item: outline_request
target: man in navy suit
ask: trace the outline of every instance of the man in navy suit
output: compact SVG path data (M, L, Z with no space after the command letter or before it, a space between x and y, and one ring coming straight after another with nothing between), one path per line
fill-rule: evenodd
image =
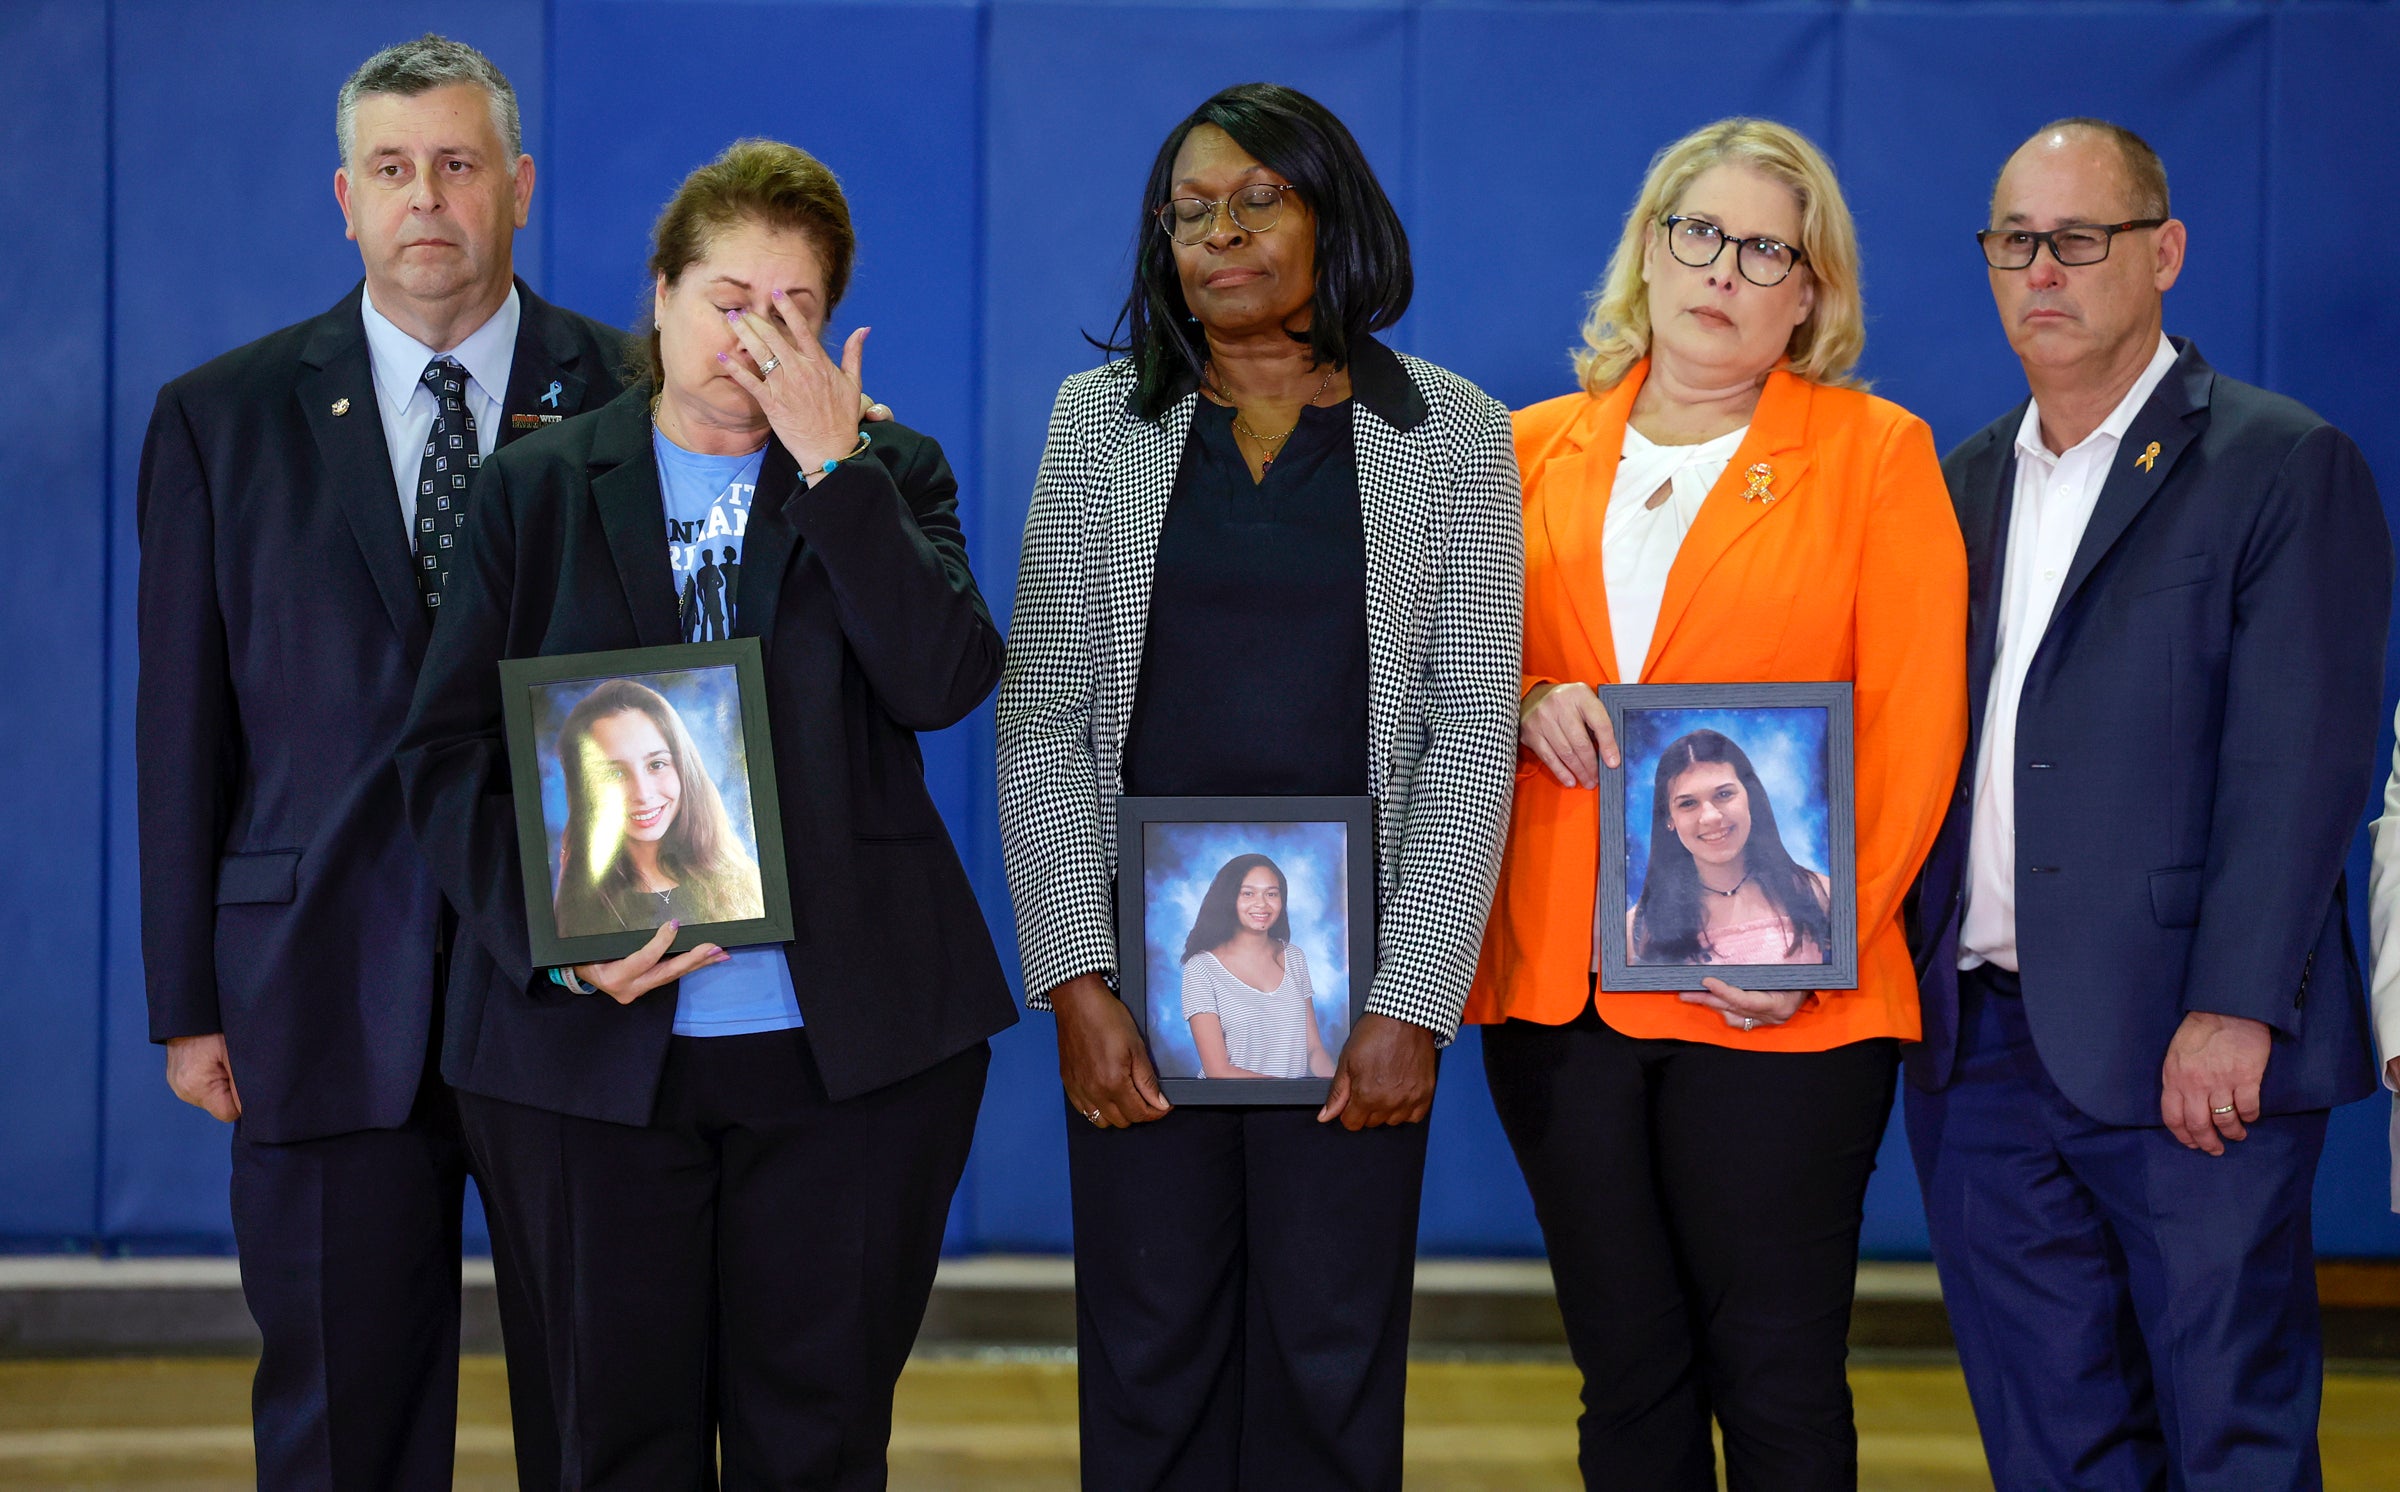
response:
M1957 796L1916 901L1925 1040L1909 1050L1907 1120L1946 1301L1997 1488L2267 1491L2317 1487L2321 1359L2309 1195L2330 1108L2373 1087L2360 973L2347 934L2342 866L2372 781L2392 566L2391 540L2369 472L2355 444L2298 404L2216 374L2192 345L2163 336L2163 299L2184 262L2185 226L2170 216L2164 167L2137 135L2097 120L2045 126L2006 163L1981 240L2003 326L2026 371L2033 399L1960 445L1944 463L1971 559L1970 739Z
M232 1205L245 1297L265 1339L252 1399L261 1488L448 1488L454 1459L463 1184L472 1164L437 1069L445 906L408 830L393 758L463 516L467 475L497 444L620 393L621 335L542 301L512 275L512 236L526 221L534 179L509 82L475 49L431 35L378 53L341 90L335 192L364 264L365 280L330 311L242 347L167 385L157 398L140 469L138 764L143 942L151 1025L175 1094L234 1125ZM524 1486L559 1484L538 1351L527 1352L519 1281L505 1255L498 1260Z

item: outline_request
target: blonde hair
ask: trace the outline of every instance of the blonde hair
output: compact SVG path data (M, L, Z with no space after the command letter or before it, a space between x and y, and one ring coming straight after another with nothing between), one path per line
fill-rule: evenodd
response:
M1584 346L1572 354L1583 389L1595 396L1616 385L1650 350L1651 331L1644 263L1650 231L1676 210L1692 182L1716 164L1736 164L1759 172L1791 189L1803 210L1799 246L1817 290L1810 317L1794 330L1786 350L1792 372L1819 385L1864 386L1851 372L1863 350L1864 334L1856 229L1830 163L1805 135L1769 120L1735 117L1709 124L1668 146L1653 159L1581 329Z

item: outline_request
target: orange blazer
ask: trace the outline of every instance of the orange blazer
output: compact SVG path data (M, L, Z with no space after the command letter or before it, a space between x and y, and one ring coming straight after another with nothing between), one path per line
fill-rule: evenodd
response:
M1963 544L1927 424L1902 408L1863 392L1815 385L1781 369L1770 374L1744 442L1703 504L1671 567L1642 683L1850 681L1854 684L1859 988L1813 994L1787 1024L1738 1033L1712 1009L1682 1003L1673 992L1601 991L1596 1009L1610 1027L1636 1038L1675 1038L1770 1051L1822 1050L1870 1037L1920 1036L1915 974L1901 923L1902 902L1941 826L1966 743L1967 570ZM1648 369L1645 361L1601 397L1576 392L1514 414L1526 538L1524 688L1547 682L1619 683L1601 560L1602 529L1632 404ZM1564 786L1521 751L1510 835L1465 1020L1484 1024L1514 1018L1555 1025L1575 1019L1588 997L1598 873L1598 793ZM1747 469L1769 465L1772 503L1745 500Z

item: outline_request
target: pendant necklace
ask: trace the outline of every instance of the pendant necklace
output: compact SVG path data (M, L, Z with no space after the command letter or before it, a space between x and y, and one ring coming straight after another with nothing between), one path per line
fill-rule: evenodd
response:
M1734 887L1723 891L1719 891L1703 882L1700 883L1701 889L1715 895L1727 898L1735 896L1752 879L1751 874L1746 873Z
M1231 423L1235 430L1249 437L1263 449L1262 474L1273 466L1283 446L1297 430L1298 422L1281 434L1273 436L1263 435L1248 425L1241 415L1237 405ZM1303 407L1313 406L1330 385L1331 380L1337 370L1334 366L1328 366L1326 373L1315 390L1303 403ZM1231 404L1211 387L1210 398L1219 402Z

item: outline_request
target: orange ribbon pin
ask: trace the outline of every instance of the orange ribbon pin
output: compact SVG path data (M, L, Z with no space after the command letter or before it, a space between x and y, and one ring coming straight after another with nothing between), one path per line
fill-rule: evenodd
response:
M2146 472L2151 471L2161 451L2160 442L2153 441L2149 443L2140 456L2136 458L2136 465Z
M1774 473L1768 463L1760 462L1749 467L1744 474L1748 483L1744 501L1761 501L1770 505L1778 497L1769 488Z

